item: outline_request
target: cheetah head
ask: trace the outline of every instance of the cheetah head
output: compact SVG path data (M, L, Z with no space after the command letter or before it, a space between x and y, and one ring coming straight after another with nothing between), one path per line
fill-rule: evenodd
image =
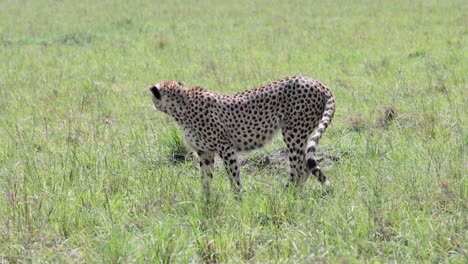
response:
M151 93L152 100L154 104L155 109L159 110L168 114L174 114L181 106L178 105L180 97L181 92L186 88L182 83L173 81L162 81L157 84L149 86L149 89Z

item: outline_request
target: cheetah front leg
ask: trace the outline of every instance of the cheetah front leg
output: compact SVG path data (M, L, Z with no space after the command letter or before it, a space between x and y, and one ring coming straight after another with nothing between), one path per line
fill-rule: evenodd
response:
M227 150L220 153L219 152L221 159L222 157L232 188L238 193L242 193L245 191L244 190L239 168L237 154L234 150L230 149Z
M200 161L200 165L201 179L202 185L205 191L205 192L209 193L210 192L211 184L213 177L212 175L214 166L214 153L210 152L201 151L197 151Z

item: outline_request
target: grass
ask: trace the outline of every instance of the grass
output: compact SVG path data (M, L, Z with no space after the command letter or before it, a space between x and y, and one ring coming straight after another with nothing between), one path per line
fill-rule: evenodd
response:
M108 262L225 262L394 263L428 262L435 263L464 263L468 257L467 111L468 99L467 20L468 6L465 1L281 1L157 1L0 1L0 263L23 262L95 263ZM341 156L340 160L323 168L332 185L323 188L311 180L300 190L284 191L289 168L283 164L255 166L255 161L242 168L247 194L241 202L237 200L230 188L223 169L216 169L211 198L207 203L202 192L196 161L169 163L171 147L183 150L173 121L161 113L155 113L146 87L163 79L175 79L191 85L202 85L218 92L233 93L293 74L300 74L319 79L331 88L337 100L337 112L319 147L319 154ZM273 144L247 158L253 160L278 151L284 146L278 137ZM393 109L397 115L386 119L385 109Z

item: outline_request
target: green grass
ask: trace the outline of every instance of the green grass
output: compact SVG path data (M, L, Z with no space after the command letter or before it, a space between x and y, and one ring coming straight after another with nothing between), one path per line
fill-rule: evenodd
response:
M467 1L281 1L157 1L15 1L1 0L0 10L0 263L30 262L89 263L222 262L397 263L466 263L468 256L468 113ZM319 154L341 156L340 161L324 167L331 184L324 189L312 180L297 191L282 190L289 171L286 165L256 166L254 162L242 168L246 189L244 200L238 201L229 186L223 168L216 169L211 200L207 203L201 188L196 162L170 163L170 146L181 148L171 119L153 110L147 86L164 79L172 79L230 94L296 73L319 79L331 88L337 102L337 114L318 147ZM284 147L280 137L265 151L252 154L250 161ZM385 123L383 110L391 107L397 112L396 119Z

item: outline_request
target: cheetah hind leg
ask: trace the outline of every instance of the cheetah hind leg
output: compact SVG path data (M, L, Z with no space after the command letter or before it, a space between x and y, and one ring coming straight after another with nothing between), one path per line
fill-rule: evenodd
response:
M307 142L301 139L300 135L295 131L287 128L283 128L282 132L284 141L286 144L288 151L288 156L290 169L290 173L288 182L285 186L286 189L293 186L298 187L302 185L307 179L307 175L305 172L305 163L304 165L305 155L304 149Z
M303 173L303 167L304 153L294 146L294 147L290 146L288 149L289 163L290 169L290 173L288 182L285 187L288 188L293 186L298 187L302 185L305 181L307 177L306 178L307 175Z

